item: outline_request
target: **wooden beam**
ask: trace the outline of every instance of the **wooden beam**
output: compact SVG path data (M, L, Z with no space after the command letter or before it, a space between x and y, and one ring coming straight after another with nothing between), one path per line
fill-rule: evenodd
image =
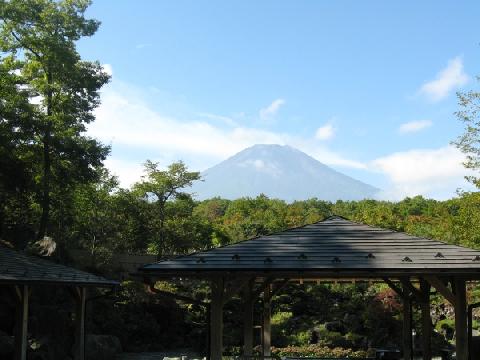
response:
M263 357L271 357L271 289L269 284L264 290L263 303L263 340L262 349Z
M243 355L248 357L253 355L253 336L254 318L253 314L254 310L255 299L253 296L253 287L254 279L251 279L248 284L244 289L244 312L243 316L244 322L244 340Z
M74 360L85 360L85 321L86 299L86 287L78 287L75 289L76 295L76 302L75 325L75 349Z
M467 360L468 358L467 324L467 311L466 288L465 280L458 278L457 277L454 281L456 303L455 308L455 322L456 344L456 360Z
M422 277L443 296L451 305L455 307L455 296L451 290L437 277L436 276L432 276L427 275Z
M402 338L403 346L403 360L413 360L412 341L412 307L411 298L408 296L403 296L403 334Z
M28 331L28 323L29 301L29 289L27 285L19 285L15 287L18 298L16 319L15 332L15 360L27 360L27 351L28 343L27 339Z
M408 295L400 288L393 282L389 279L387 278L383 278L383 280L396 294L402 298L408 297Z
M223 348L223 305L224 283L224 279L220 277L212 279L211 284L211 294L210 317L210 360L222 360Z
M426 281L422 279L420 282L420 290L422 294L423 299L420 303L421 310L422 326L422 334L423 360L432 360L432 348L431 344L432 332L432 323L430 311L430 284Z
M423 300L423 296L422 292L411 283L410 279L406 278L400 278L400 280L403 286L403 291L406 292L407 290L414 296L417 301L422 302Z

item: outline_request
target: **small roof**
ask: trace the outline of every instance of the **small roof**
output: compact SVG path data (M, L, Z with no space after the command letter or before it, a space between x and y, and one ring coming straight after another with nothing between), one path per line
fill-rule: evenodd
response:
M480 251L425 238L411 236L405 233L379 228L353 222L341 217L333 216L323 221L265 236L255 238L233 244L146 265L139 269L142 274L154 276L183 276L195 274L217 274L221 272L236 273L254 273L258 276L314 276L318 278L338 278L342 277L367 278L380 278L386 276L398 276L428 274L440 275L461 274L472 279L480 277Z
M46 284L87 286L104 287L110 287L118 285L118 282L114 281L66 266L35 256L16 251L0 244L0 284Z

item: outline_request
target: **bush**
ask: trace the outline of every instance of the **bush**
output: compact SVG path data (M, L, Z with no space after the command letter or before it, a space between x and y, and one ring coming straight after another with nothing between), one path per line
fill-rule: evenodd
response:
M368 354L367 351L354 351L351 349L347 349L338 347L334 348L330 348L325 346L317 345L308 345L306 346L290 346L283 348L272 348L272 355L278 357L306 357L329 358L367 358Z

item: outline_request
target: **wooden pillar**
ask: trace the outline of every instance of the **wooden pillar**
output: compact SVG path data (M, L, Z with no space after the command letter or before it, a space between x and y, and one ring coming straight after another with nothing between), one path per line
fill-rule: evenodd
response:
M85 360L85 321L86 299L86 287L77 287L75 290L76 312L75 313L75 335L74 358L76 360Z
M244 294L244 347L243 352L244 356L253 356L253 329L254 325L253 316L254 306L255 300L253 296L253 284L254 280L251 280L245 289Z
M16 319L15 348L15 360L27 360L27 351L28 343L27 339L28 331L28 323L29 301L29 289L27 285L20 285L15 287L18 299Z
M403 360L412 360L412 317L411 298L407 295L403 297Z
M265 288L263 298L263 357L271 357L271 287L269 283Z
M420 304L421 309L422 327L422 340L423 356L423 360L432 360L432 348L431 344L432 332L432 323L430 311L430 284L422 279L420 282L420 289L422 296L422 300Z
M455 322L456 344L456 360L467 360L468 358L467 324L467 312L466 289L466 285L464 280L458 278L454 280L455 296L456 301L455 304Z
M210 317L210 360L221 360L223 351L223 304L224 282L224 278L216 278L211 280L211 294Z

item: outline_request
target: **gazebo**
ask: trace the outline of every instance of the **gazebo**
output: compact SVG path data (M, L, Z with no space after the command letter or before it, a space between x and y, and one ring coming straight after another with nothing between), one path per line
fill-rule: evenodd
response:
M36 287L47 285L69 287L76 303L75 322L75 345L74 356L75 360L85 360L84 346L85 342L85 311L88 288L112 288L118 285L118 282L114 281L66 266L35 256L16 251L0 244L0 287L9 287L13 290L13 294L17 304L15 330L15 360L27 360L29 299L32 290Z
M430 311L430 293L432 287L454 306L457 360L468 360L467 310L466 283L480 278L480 251L425 238L411 236L405 233L359 224L338 216L332 216L320 222L220 247L142 266L139 270L147 283L152 284L157 280L179 277L209 280L211 284L210 323L210 360L222 360L223 307L232 295L241 290L244 307L244 357L252 356L253 340L253 305L257 297L263 294L263 357L271 357L271 299L273 294L290 281L384 281L403 299L403 349L404 359L412 359L412 335L411 304L414 300L421 306L423 341L423 359L428 360L432 358L431 345L432 325Z

